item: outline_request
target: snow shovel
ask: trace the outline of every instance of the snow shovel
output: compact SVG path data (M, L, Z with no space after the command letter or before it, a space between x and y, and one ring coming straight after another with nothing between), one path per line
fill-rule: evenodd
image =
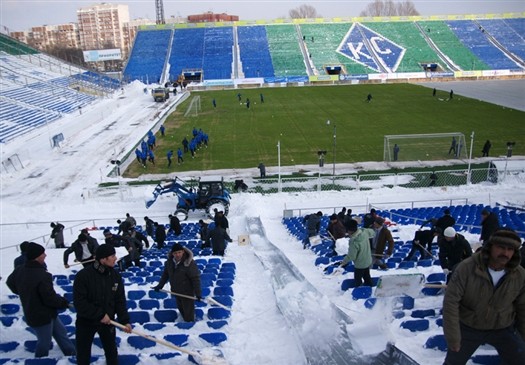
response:
M70 267L83 264L92 262L96 260L96 259L93 258L93 259L88 260L75 263L74 263L70 265L67 265Z
M424 275L419 273L413 274L405 274L395 275L381 276L378 281L375 293L375 297L382 297L401 296L405 295L413 297L418 297L425 281Z
M420 241L412 241L415 243L419 246L424 249L424 251L428 254L434 259L436 259L434 255L430 252L422 245L418 242Z
M231 308L228 307L211 298L207 297L205 300L201 300L201 301L205 301L210 304L216 305L226 310L231 311ZM199 299L195 297L177 293L162 289L159 290L159 291L171 294L177 296L198 301Z
M163 340L155 338L132 329L132 333L147 339L171 348L184 353L191 355L197 364L202 365L228 365L228 363L221 354L208 354L204 355L197 352L192 351L181 348L173 344ZM110 320L111 324L121 329L125 329L125 326L117 322ZM217 350L216 352L221 352Z

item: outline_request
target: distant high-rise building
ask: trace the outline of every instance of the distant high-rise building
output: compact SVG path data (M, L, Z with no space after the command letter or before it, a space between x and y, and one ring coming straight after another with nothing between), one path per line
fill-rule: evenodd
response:
M78 24L80 40L80 47L84 50L91 50L119 48L124 56L129 52L130 42L124 38L124 24L130 22L128 5L102 3L100 4L94 4L91 6L77 9Z

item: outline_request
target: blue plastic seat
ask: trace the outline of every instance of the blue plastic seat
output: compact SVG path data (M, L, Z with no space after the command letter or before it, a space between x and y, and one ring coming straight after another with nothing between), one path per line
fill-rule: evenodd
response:
M341 289L344 291L355 287L355 281L352 277L352 279L345 279L341 284Z
M430 309L426 310L413 310L411 314L411 317L416 318L423 318L431 316L435 316L436 314L434 309Z
M407 329L413 332L425 331L429 329L429 321L425 319L420 319L422 320L411 320L402 322L400 326L402 328Z
M127 295L128 299L133 300L139 300L143 298L146 294L147 293L143 290L131 290L127 292Z
M231 315L231 311L229 311L220 307L213 307L208 309L207 314L208 318L211 320L220 320L229 318Z
M444 335L440 334L428 338L424 346L426 348L437 349L441 351L446 352L447 350L447 343L445 339Z
M230 279L218 279L215 284L220 287L225 286L229 286L233 285L234 281Z
M214 296L223 296L225 295L230 296L234 296L234 293L232 288L227 286L223 287L215 287L213 291Z
M0 353L5 353L10 352L16 349L19 345L19 343L15 341L10 341L12 342L4 342L0 343Z
M445 282L446 280L446 275L443 273L431 273L433 274L429 274L427 278L427 282Z
M0 310L2 314L7 315L16 314L20 309L20 305L13 303L6 303L0 305Z
M401 261L399 264L398 268L400 269L404 269L413 268L415 267L415 262L413 261Z
M139 350L142 350L146 348L150 348L155 346L156 342L153 341L142 337L140 336L129 336L127 339L128 344L132 347Z
M152 299L164 299L168 297L169 295L168 293L164 292L158 292L154 290L149 290L148 293L148 297Z
M212 299L213 299L221 304L225 306L230 307L233 305L233 300L231 296L213 296Z
M118 355L118 361L119 365L135 365L140 363L140 358L138 355L130 354L125 354L123 355Z
M493 354L495 355L475 355L470 358L470 359L474 364L489 365L498 365L503 363L501 359L498 354Z
M203 333L198 336L203 339L209 343L215 346L227 340L227 337L225 333L220 332L217 332L213 333Z
M148 312L144 311L129 311L130 318L130 322L133 323L137 323L142 324L146 323L150 321L150 317Z
M195 324L195 322L178 322L174 324L176 325L175 326L180 329L191 329Z
M171 334L164 336L164 340L173 344L179 347L186 346L188 343L188 337L190 337L186 334Z
M1 322L3 326L8 327L12 326L15 321L19 319L18 317L10 316L0 316L0 322Z
M126 300L126 305L127 309L135 309L137 308L137 304L135 300L128 300L130 299Z
M371 298L372 292L372 287L366 286L361 286L353 289L352 293L352 297L354 300Z
M160 303L158 300L152 299L141 299L143 300L139 300L139 307L144 310L160 309Z
M209 327L213 329L219 329L223 327L228 324L228 322L224 320L218 320L216 321L208 321L206 322L208 326Z
M164 323L169 322L174 323L178 316L177 317L177 312L174 310L157 310L153 312L155 319L159 322Z
M161 329L165 327L166 325L162 323L146 323L143 325L144 329L145 329L149 331L156 331Z

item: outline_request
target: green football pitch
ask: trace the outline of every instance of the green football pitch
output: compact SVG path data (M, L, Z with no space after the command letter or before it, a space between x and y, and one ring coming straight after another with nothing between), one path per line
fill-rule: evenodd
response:
M460 132L466 136L466 143L470 148L470 133L475 132L473 157L481 157L481 151L486 140L491 140L490 156L506 155L508 141L517 142L513 150L513 154L525 155L525 113L511 109L455 94L453 100L446 101L449 95L439 90L434 98L431 89L422 86L409 84L363 85L247 89L195 92L170 115L164 124L166 128L165 138L157 132L156 167L148 163L146 170L134 162L127 170L124 176L135 176L145 173L167 173L177 171L192 171L257 167L261 161L267 166L278 166L278 141L280 141L281 166L302 165L315 165L319 162L317 152L321 150L328 151L324 161L331 164L333 160L334 130L336 125L336 163L351 163L367 161L383 161L384 135L445 133ZM184 137L191 139L193 126L204 131L209 135L209 147L198 149L194 159L189 153L184 154L184 164L177 165L176 152ZM197 117L183 117L194 96L201 96L201 110ZM166 154L168 150L174 150L173 165L168 170ZM371 103L366 102L367 94L372 94ZM213 108L212 100L216 98L217 108ZM246 105L246 98L250 98L250 109ZM260 93L265 97L261 103ZM237 100L240 92L242 101ZM448 143L442 147L448 149Z

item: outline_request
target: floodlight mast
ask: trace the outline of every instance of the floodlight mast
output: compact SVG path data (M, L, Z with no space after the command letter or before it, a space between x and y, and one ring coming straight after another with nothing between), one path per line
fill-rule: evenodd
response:
M162 24L166 24L165 21L163 5L163 0L155 0L156 14L156 24L158 25Z

